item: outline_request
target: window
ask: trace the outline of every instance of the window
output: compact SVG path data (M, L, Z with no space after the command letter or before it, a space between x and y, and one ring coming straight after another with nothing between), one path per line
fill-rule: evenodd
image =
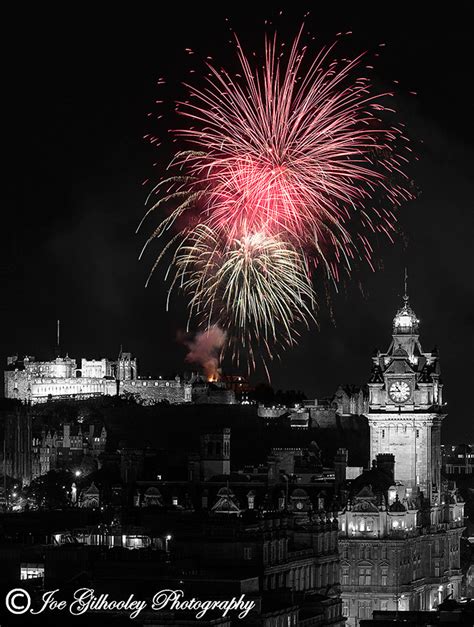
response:
M385 438L385 429L382 429L381 435L382 433L382 438Z
M358 617L361 619L366 619L371 618L372 614L372 602L373 601L369 600L368 601L364 600L365 601L359 601L358 604Z
M348 601L343 601L342 606L342 613L344 617L348 617L349 615L349 606Z
M388 601L386 600L382 600L381 603L381 611L387 611L388 609Z
M347 567L343 567L342 570L342 584L345 585L349 585L349 568Z
M20 575L21 580L41 578L44 577L44 564L21 564Z
M251 560L252 558L252 547L244 547L244 560Z
M381 572L381 585L383 586L387 586L388 584L388 572L387 568L383 568Z
M371 585L371 575L372 569L369 567L361 567L363 568L359 568L359 585L364 586Z

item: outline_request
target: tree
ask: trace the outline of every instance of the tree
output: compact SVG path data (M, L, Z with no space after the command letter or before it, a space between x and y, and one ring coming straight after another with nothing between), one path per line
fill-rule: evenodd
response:
M72 481L71 473L64 470L52 470L47 473L33 480L30 485L26 488L25 493L26 498L35 503L38 508L47 509L64 509L70 505L70 501L69 497Z

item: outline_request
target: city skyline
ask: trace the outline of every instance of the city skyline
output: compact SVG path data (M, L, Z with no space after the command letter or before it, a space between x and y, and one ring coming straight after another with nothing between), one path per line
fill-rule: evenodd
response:
M472 56L472 9L461 5L443 13L416 6L265 5L169 5L106 7L38 5L7 9L7 128L12 138L1 234L0 372L0 623L11 625L144 625L356 627L391 624L474 624L474 425L468 407L474 337L472 132L467 88Z
M143 239L133 234L142 214L146 191L139 183L151 174L154 154L141 138L152 125L146 115L156 98L156 79L165 74L172 92L189 65L184 47L197 48L202 57L224 46L224 13L204 11L181 16L179 32L167 37L163 25L140 25L142 36L127 47L117 35L90 26L89 47L79 55L74 32L68 41L45 22L42 34L25 33L24 46L34 54L32 85L14 81L20 139L17 148L22 159L34 165L20 167L12 186L15 211L9 214L3 233L5 303L2 312L4 334L1 359L20 351L41 356L54 347L56 318L62 319L63 350L78 356L117 355L121 344L140 358L143 371L152 371L157 363L167 372L181 372L194 366L185 363L186 348L175 339L186 323L185 301L173 299L170 313L164 311L165 290L157 276L146 291L144 285L152 260L137 261ZM460 361L473 350L472 317L473 290L469 272L472 213L468 213L471 183L467 179L470 139L461 121L462 99L457 91L464 69L463 19L450 17L458 29L454 36L441 18L413 16L410 24L401 16L394 16L390 23L363 12L308 17L308 28L326 44L343 28L354 30L354 49L372 49L381 42L386 43L375 76L383 85L396 78L401 84L397 104L420 158L411 174L421 194L400 210L401 234L394 245L384 242L379 246L380 266L375 274L363 266L354 270L352 281L331 295L332 318L325 304L324 284L317 285L321 301L319 326L303 333L299 346L283 354L282 361L270 366L274 388L303 389L308 398L328 396L340 383L364 384L368 379L373 348L387 349L391 323L402 297L404 267L408 267L410 300L421 321L420 335L425 347L439 346L448 411L443 437L446 442L473 440L473 427L464 416L463 391L468 384L469 372ZM246 24L246 15L236 10L230 18L249 46L258 44L263 15L251 16L257 35ZM303 17L296 10L288 13L292 25L298 25ZM64 52L61 63L53 54L58 45ZM33 108L30 93L39 94ZM449 76L442 72L443 63L450 68ZM414 98L406 95L411 90L419 93ZM436 84L441 72L444 83ZM177 13L169 18L176 24Z

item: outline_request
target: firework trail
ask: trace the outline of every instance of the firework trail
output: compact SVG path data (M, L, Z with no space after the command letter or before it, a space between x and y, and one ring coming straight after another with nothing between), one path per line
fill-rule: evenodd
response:
M177 152L169 166L171 175L160 182L149 196L158 197L145 214L166 207L168 211L147 242L160 237L165 242L154 266L173 250L169 276L173 276L171 288L182 288L189 298L190 316L205 326L220 324L226 331L229 344L248 354L253 363L254 346L264 346L268 356L273 354L272 345L292 345L298 336L297 326L314 318L315 295L311 277L320 266L327 278L337 284L342 272L350 272L354 258L372 262L371 236L380 232L391 238L396 218L393 210L412 197L403 167L408 162L406 138L397 127L383 123L383 99L392 94L373 94L370 80L358 73L364 55L352 60L331 60L334 44L308 60L308 49L301 44L301 30L286 57L280 51L276 37L266 40L263 66L251 62L236 39L239 73L234 76L209 64L204 88L186 85L190 98L178 104L178 112L187 123L175 132L187 149Z

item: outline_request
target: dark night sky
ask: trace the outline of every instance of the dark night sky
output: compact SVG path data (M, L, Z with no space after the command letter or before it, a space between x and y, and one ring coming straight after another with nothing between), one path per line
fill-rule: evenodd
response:
M49 358L55 342L55 320L62 319L62 347L75 357L116 357L121 343L139 358L142 370L165 374L184 370L185 349L174 338L187 319L183 302L175 297L170 313L164 312L165 291L159 273L147 290L143 287L153 257L139 263L137 257L147 231L138 236L133 233L142 214L146 192L140 182L151 174L153 161L166 162L141 139L146 132L158 130L146 113L154 108L157 78L164 76L168 80L167 95L180 93L179 83L189 76L190 59L183 50L188 47L227 65L233 57L224 20L228 15L246 48L259 47L263 38L263 19L274 14L273 10L232 7L216 11L209 2L192 11L180 3L168 11L140 8L97 14L78 4L63 15L45 12L17 14L7 21L11 39L7 82L12 114L3 123L13 134L13 148L7 155L13 170L6 182L1 251L2 307L0 359L17 352ZM322 305L319 327L303 334L300 345L271 367L274 388L302 388L310 398L331 394L340 382L363 383L368 379L373 349L389 347L392 319L401 301L404 265L408 265L411 303L421 321L421 341L426 350L439 346L449 412L443 433L446 441L474 440L474 430L471 406L474 295L472 253L474 218L472 103L469 91L472 74L472 12L467 3L458 3L455 15L414 13L410 2L390 5L356 3L358 8L342 9L338 3L330 12L315 9L306 24L321 43L331 43L337 32L352 30L351 51L375 50L382 41L387 44L376 66L375 80L382 85L399 78L398 116L405 122L420 160L410 171L421 192L417 200L404 205L399 215L401 235L395 244L379 242L380 269L374 274L364 265L354 273L353 282L332 298L333 322ZM309 4L285 12L278 28L283 37L294 35Z

